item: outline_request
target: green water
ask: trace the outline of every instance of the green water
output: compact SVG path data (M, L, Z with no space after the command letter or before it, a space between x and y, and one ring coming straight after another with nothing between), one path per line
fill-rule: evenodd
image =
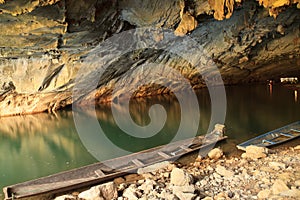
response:
M79 131L75 127L72 111L64 111L53 114L42 114L0 118L0 188L17 183L97 162L96 158L103 160L117 157L126 153L110 146L107 141L111 141L116 146L128 152L133 152L167 143L173 140L178 130L181 120L181 112L179 103L174 97L154 97L136 101L132 101L130 105L130 114L135 123L142 125L146 125L151 121L147 113L152 104L159 104L165 106L167 117L167 121L159 133L150 137L138 138L125 134L116 125L109 107L105 106L99 107L96 112L99 123L106 135L100 136L93 132L93 127L88 126L91 119L91 113L76 113L80 118L83 129ZM300 98L296 97L294 91L280 86L274 87L271 95L268 86L261 85L257 86L232 86L226 88L227 100L226 126L228 135L232 141L238 143L260 134L296 121L300 120ZM193 124L199 126L198 134L206 133L211 117L211 110L209 94L205 89L197 92L200 111L200 121L195 122L192 117L196 109L191 106L186 106L187 112L191 113L186 129ZM188 131L176 139L192 137L196 134ZM121 116L124 109L121 104L118 109ZM141 136L147 136L147 132L141 132Z

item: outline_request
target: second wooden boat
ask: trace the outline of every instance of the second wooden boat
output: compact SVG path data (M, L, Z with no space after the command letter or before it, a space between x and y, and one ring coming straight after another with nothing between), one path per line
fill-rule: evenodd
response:
M288 141L292 140L298 137L300 137L300 120L296 122L288 125L272 131L266 133L251 139L238 145L237 146L238 149L242 150L246 150L246 147L251 145L263 147L268 147L281 144Z

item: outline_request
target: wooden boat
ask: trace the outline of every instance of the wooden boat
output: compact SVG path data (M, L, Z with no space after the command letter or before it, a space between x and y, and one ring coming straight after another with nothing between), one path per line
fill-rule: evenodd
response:
M292 140L298 137L300 137L300 121L293 123L275 130L266 133L251 139L238 145L237 144L237 148L241 150L245 150L247 146L253 145L256 146L264 147L268 147L281 144L288 141Z
M185 154L204 148L209 148L217 142L228 138L217 132L214 131L206 136L198 136L194 138L179 141L150 149L135 153L125 156L97 163L76 169L59 173L45 177L30 181L13 185L3 188L4 195L6 200L17 199L48 195L51 195L78 189L92 186L111 179L122 176L126 174L135 172L140 168L164 161L169 160L174 160Z

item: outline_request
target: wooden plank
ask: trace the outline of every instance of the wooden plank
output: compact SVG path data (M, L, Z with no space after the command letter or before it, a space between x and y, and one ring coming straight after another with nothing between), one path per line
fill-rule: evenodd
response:
M157 152L159 155L166 159L168 159L172 157L170 156L165 153L161 151Z
M143 164L140 160L136 159L133 159L132 161L136 166L141 167L145 166L145 164Z
M262 139L262 143L276 144L276 143L269 140L264 139L263 141Z
M191 151L192 149L187 146L183 145L181 145L180 148L186 151Z
M96 170L94 171L95 173L98 177L102 177L106 175L101 169Z
M300 133L300 130L296 129L289 129L294 132Z
M291 134L287 133L280 133L280 135L288 137L295 137Z

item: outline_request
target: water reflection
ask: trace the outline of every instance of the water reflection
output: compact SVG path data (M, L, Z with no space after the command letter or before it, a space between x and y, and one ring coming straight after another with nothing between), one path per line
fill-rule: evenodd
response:
M229 137L234 139L239 142L249 139L249 138L263 133L280 127L293 122L300 120L300 103L296 101L293 96L294 91L278 85L273 85L273 92L271 97L269 94L267 86L263 85L257 86L234 86L226 88L228 107L226 121Z
M96 161L85 149L82 145L79 139L74 126L71 112L61 112L56 115L43 114L10 117L4 118L0 118L0 174L0 187L11 184L43 176L61 171L78 167L87 164L92 163Z

